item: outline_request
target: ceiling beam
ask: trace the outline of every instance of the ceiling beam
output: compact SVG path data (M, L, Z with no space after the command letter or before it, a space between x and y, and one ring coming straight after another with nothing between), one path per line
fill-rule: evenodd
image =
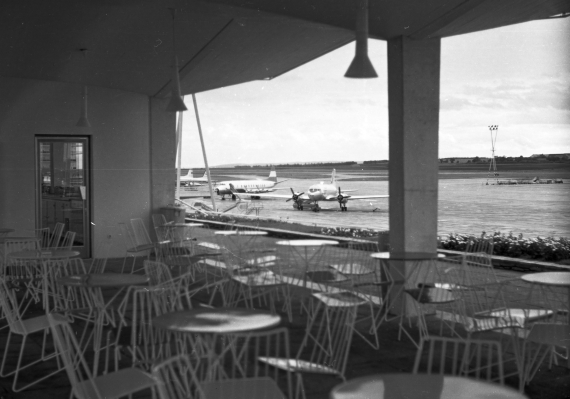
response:
M437 32L444 28L456 20L473 10L486 1L487 0L467 0L462 3L448 12L421 28L408 35L411 39L419 40L432 38L437 36Z
M231 25L234 20L233 17L186 63L179 71L179 75L181 80L186 76L208 56L211 54L215 47L212 45L218 43L225 38L223 37L228 37L227 32L228 32L227 28ZM171 79L153 96L159 98L164 98L170 93Z

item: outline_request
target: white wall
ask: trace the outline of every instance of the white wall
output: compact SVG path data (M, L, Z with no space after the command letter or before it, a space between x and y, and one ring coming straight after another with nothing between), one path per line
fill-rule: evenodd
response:
M16 235L23 235L35 228L36 214L35 157L35 135L41 134L62 135L87 135L91 137L92 164L92 247L95 251L103 239L110 235L112 243L111 256L124 256L124 246L117 227L119 222L127 222L132 218L142 218L148 223L152 212L151 157L155 166L164 169L175 169L172 159L174 134L174 114L160 114L154 118L163 120L158 125L162 131L153 134L162 136L169 143L152 154L151 147L150 109L148 96L89 86L88 115L92 128L75 127L80 112L81 90L80 85L7 78L0 78L0 227L16 228ZM154 204L159 207L167 204Z

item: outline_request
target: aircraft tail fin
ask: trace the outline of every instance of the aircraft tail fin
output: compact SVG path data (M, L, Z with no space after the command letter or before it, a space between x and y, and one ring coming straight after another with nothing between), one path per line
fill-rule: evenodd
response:
M202 178L207 180L208 175L207 177L207 171L205 171L203 177Z
M336 169L334 169L332 170L331 179L331 184L335 184L336 182Z
M192 170L193 169L189 169L184 177L188 177L192 178L193 177Z
M274 166L272 166L271 169L269 176L267 180L272 181L276 183L277 181L277 176L276 171Z

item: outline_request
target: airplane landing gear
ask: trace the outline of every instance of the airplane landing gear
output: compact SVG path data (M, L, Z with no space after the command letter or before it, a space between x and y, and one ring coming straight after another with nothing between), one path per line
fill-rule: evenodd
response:
M317 204L313 209L314 212L319 212L321 209Z
M235 201L236 199L236 197L233 193L232 195L232 200Z

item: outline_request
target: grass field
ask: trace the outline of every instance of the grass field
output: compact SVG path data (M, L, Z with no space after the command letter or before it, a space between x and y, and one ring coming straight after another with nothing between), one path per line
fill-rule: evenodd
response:
M388 180L388 164L358 164L349 166L315 166L307 165L300 167L276 166L278 179L294 178L299 179L321 179L325 176L330 176L332 169L335 168L338 180ZM542 179L570 179L570 163L506 163L497 165L500 179L531 179L537 176ZM483 178L487 177L489 165L485 163L475 164L439 164L439 179L452 179ZM238 166L240 167L211 168L211 174L215 180L232 180L265 177L269 175L270 167L258 167ZM204 173L204 169L193 169L194 176L200 176Z

